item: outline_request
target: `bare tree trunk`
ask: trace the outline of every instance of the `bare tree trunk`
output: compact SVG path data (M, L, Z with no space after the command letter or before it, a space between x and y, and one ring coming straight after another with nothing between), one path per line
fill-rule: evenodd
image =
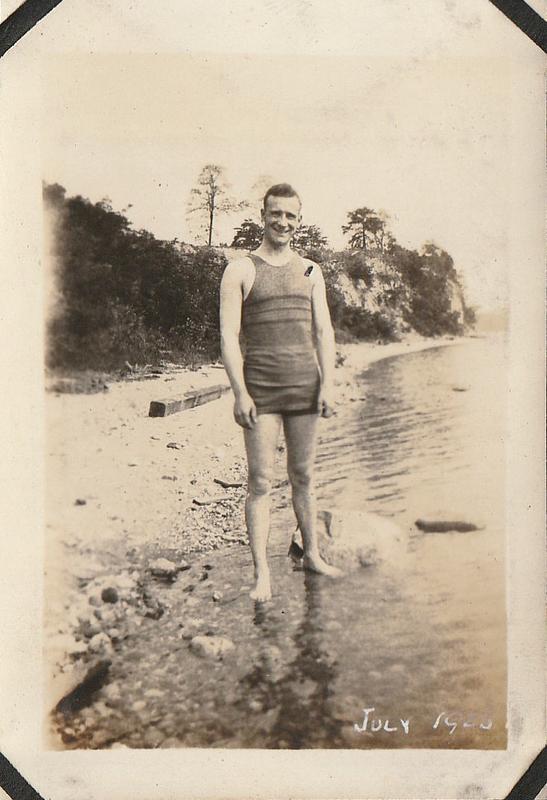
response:
M214 210L215 212L214 198L212 198L209 210L209 224L208 241L208 245L211 246L212 242L213 227L214 221Z

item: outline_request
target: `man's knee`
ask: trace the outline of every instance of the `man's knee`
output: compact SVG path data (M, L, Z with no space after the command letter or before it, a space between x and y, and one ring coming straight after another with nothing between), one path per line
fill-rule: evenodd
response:
M307 464L299 464L295 465L289 465L288 470L289 480L294 491L308 491L311 489L313 481L313 474L312 467Z
M272 483L270 475L260 474L253 475L249 474L248 483L248 494L259 497L270 495Z

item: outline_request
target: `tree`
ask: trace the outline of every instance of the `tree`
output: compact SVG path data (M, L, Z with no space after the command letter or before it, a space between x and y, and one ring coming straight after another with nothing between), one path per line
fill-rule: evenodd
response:
M260 223L261 217L261 209L263 205L263 198L267 191L275 182L271 175L267 174L261 174L251 188L248 206L250 210L252 221Z
M292 240L292 245L294 249L312 259L315 255L328 246L328 242L326 238L322 233L318 226L314 225L303 225L298 228Z
M383 237L385 229L385 220L374 211L365 207L362 207L347 213L348 223L342 226L342 230L344 234L350 234L349 247L367 250L367 246L371 244L375 245L381 250L383 250Z
M262 226L250 219L245 219L238 228L235 229L235 234L230 247L252 250L256 249L261 243L263 232Z
M219 214L228 213L239 210L244 207L245 203L237 202L229 193L230 187L224 175L224 170L220 165L208 164L201 170L196 187L191 190L191 195L188 207L188 215L197 213L203 216L205 222L206 238L207 243L210 247L212 243L215 222Z

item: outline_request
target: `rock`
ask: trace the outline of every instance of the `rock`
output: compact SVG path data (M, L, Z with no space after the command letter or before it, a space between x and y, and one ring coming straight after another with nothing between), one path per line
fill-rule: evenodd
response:
M104 602L113 604L118 602L119 598L118 591L113 587L107 587L102 590L101 597Z
M112 643L109 636L103 632L93 636L89 643L88 647L90 652L97 653L110 650L112 647Z
M115 627L117 620L118 616L114 610L109 607L104 608L96 609L95 614L97 618L102 622L102 627Z
M193 498L193 502L195 505L202 506L214 504L226 500L226 498L223 494L218 496L210 497L197 497Z
M112 640L118 640L121 636L121 632L116 628L110 628L107 632L107 634L110 638Z
M169 442L166 446L167 448L174 449L181 449L181 445L180 445L176 442Z
M172 561L165 558L159 558L149 563L148 567L150 571L154 576L158 577L174 579L178 572L179 566Z
M240 488L244 485L242 481L229 481L224 479L218 478L214 478L214 482L218 484L224 488Z
M221 600L222 600L223 596L221 592L217 591L214 591L212 595L212 597L213 601L217 602Z
M393 564L406 550L407 541L401 529L390 520L368 512L352 509L332 509L318 511L318 539L320 554L326 562L347 572L363 567L377 565L388 561ZM301 548L301 540L296 542Z
M85 499L81 498L77 498L75 501L74 505L79 506L84 506L88 503L87 502Z
M143 711L146 707L146 702L142 700L137 700L139 701L135 701L131 706L131 709L136 712Z
M65 715L74 713L79 710L83 709L91 703L94 696L105 683L111 663L110 659L105 659L97 662L87 669L82 667L73 671L70 675L61 677L55 681L52 690L53 696L61 697L55 705L55 710Z
M96 622L85 622L82 626L82 633L86 638L90 639L101 632L101 626Z
M234 644L229 638L218 636L196 636L191 639L190 646L191 650L197 655L204 658L217 659L221 659L236 648Z
M162 475L162 480L178 481L178 477L176 476L166 475Z
M444 519L420 519L415 522L416 527L423 532L431 533L438 532L442 533L449 532L469 532L482 530L485 526L479 526L474 523L464 520Z
M131 749L125 744L121 742L114 742L114 743L110 745L110 750L114 750Z
M150 727L145 731L143 739L143 743L145 747L150 748L155 748L159 747L162 743L165 737L163 733L156 728Z
M101 719L105 717L111 716L113 713L112 709L108 707L104 701L99 701L94 703L93 709L95 712Z
M148 698L160 698L164 696L164 692L158 689L150 689L150 690L145 691L144 696Z
M106 700L110 702L114 702L118 701L121 697L121 691L119 686L116 682L111 684L109 684L102 689L102 693Z
M112 737L112 733L107 731L99 730L94 733L92 737L91 744L92 748L101 749L107 746L111 741Z
M168 737L162 741L160 745L162 749L173 748L178 748L184 746L181 740L175 737Z

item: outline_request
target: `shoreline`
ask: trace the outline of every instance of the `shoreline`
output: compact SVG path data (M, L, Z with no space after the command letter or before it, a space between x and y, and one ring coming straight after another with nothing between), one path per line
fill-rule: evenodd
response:
M247 543L243 512L247 468L242 435L232 416L232 392L208 404L164 418L147 417L150 400L164 398L209 385L228 382L224 369L210 364L195 371L178 368L154 380L118 382L106 394L48 394L47 402L46 595L46 666L58 687L52 689L52 698L73 682L84 666L114 651L117 639L130 635L151 612L146 599L146 584L152 564L161 557L180 567L184 562L197 569L207 553ZM337 346L344 363L335 372L335 403L340 404L357 399L355 377L380 360L462 341L466 339L428 339L413 336L411 340L386 344L359 343ZM121 618L109 608L101 619L101 590L113 586L125 600ZM214 479L239 485L225 488ZM274 485L274 495L283 490L283 485Z

